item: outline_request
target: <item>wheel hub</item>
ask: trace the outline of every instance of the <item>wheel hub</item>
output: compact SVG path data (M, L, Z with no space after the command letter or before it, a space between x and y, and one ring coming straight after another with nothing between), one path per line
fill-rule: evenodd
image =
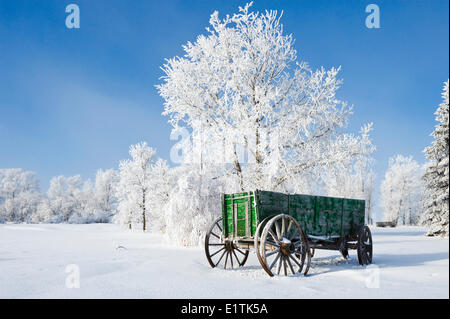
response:
M289 240L284 238L282 242L281 243L281 251L283 254L284 255L289 255L295 252L295 245Z
M227 251L231 251L235 248L234 245L233 241L229 240L226 240L225 243L225 248Z

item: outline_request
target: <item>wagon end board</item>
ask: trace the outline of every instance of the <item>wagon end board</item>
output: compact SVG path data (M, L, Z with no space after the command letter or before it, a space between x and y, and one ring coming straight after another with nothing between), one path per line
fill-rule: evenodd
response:
M259 220L258 219L256 204L255 192L242 192L244 193L224 194L222 198L223 233L225 237L252 237L255 232Z

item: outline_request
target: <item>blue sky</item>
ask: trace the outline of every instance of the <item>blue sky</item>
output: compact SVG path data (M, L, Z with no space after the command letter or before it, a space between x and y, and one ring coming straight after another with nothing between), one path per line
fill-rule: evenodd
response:
M154 86L159 83L164 59L182 54L181 46L205 31L211 13L216 9L222 15L234 13L245 1L193 0L154 1L16 0L0 0L0 168L19 167L37 172L44 192L52 176L81 174L85 178L92 178L98 168L117 167L119 160L126 158L129 145L145 140L157 149L159 156L169 160L169 152L174 142L169 139L171 127L162 115L163 102ZM256 0L253 7L257 10L271 9L284 10L283 22L286 33L293 33L299 59L309 62L312 68L342 66L343 85L338 97L354 105L354 115L350 118L349 131L356 132L363 123L374 122L373 140L377 147L375 158L378 183L382 180L389 157L396 154L411 155L421 163L425 162L422 151L431 141L430 135L435 125L433 112L441 100L440 94L449 69L449 4L447 0L413 1L354 1L340 0L268 1ZM381 12L381 29L365 28L365 7L371 3L378 4ZM65 7L71 3L79 4L81 13L81 29L67 29Z

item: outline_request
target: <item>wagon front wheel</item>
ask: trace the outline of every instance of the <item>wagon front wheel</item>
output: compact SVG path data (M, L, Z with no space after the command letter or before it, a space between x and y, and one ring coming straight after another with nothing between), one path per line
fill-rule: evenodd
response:
M212 268L218 267L222 267L225 269L228 267L234 268L243 266L247 260L249 254L249 250L242 250L236 247L236 245L230 240L224 239L222 235L223 232L222 227L222 216L221 218L216 219L208 231L205 237L205 254L209 263Z
M358 260L360 265L365 265L370 264L372 263L373 247L371 232L368 226L363 226L365 227L362 227L358 235L357 250Z
M271 219L263 229L260 245L260 253L261 257L260 262L262 267L270 276L274 276L274 273L280 274L281 270L286 277L291 273L294 275L302 272L305 265L304 274L305 276L310 268L311 254L307 238L297 222L293 217L284 214L280 214Z

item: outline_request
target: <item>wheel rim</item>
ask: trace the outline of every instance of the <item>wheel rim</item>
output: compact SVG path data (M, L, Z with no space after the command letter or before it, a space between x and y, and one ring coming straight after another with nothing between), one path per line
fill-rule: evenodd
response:
M248 257L249 251L247 250L242 250L236 247L234 243L230 240L224 240L222 234L222 217L220 217L214 221L214 222L207 233L205 239L205 254L209 263L212 268L219 267L226 269L229 267L233 268L238 267L242 267L245 263Z
M261 260L260 261L263 268L270 276L274 276L274 273L279 274L282 272L286 277L290 273L294 275L302 272L306 261L307 265L304 274L308 272L310 264L311 255L307 239L297 222L289 215L282 214L274 217L270 220L264 228L262 235L260 249Z
M254 237L254 247L257 255L258 261L261 263L259 264L263 264L263 263L260 250L260 246L259 244L262 236L262 232L264 227L271 218L273 218L273 216L270 216L263 219L263 221L258 224Z

